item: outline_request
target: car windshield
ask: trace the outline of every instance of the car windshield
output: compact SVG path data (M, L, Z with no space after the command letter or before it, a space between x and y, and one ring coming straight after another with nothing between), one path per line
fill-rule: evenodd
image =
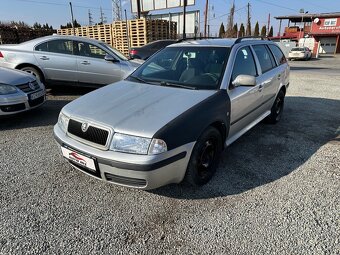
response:
M112 52L121 60L128 60L123 54L116 49L105 43L101 43L99 44L108 50Z
M128 78L128 80L149 83L155 85L179 87L189 89L199 89L214 90L218 89L224 72L225 66L229 56L230 48L226 47L191 47L183 46L181 47L169 47L164 49L149 59Z
M291 52L292 51L305 51L305 49L303 48L292 48Z

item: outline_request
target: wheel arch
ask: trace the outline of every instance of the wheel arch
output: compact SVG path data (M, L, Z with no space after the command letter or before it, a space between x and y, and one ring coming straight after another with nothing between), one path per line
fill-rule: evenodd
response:
M43 83L45 80L45 75L43 71L37 66L33 64L27 63L22 63L18 65L14 68L19 70L25 67L31 67L36 69L40 74L42 78Z
M225 123L221 121L216 121L212 123L211 123L209 127L213 127L217 129L221 135L222 139L222 147L224 150L225 146L225 142L227 137L227 129Z

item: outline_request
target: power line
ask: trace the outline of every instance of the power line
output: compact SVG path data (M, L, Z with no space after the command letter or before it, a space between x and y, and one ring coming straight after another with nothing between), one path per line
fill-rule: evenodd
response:
M53 2L48 2L36 0L15 0L13 1L25 2L41 4L51 5L60 6L64 6L68 7L68 4L65 4ZM89 6L73 5L73 7L83 8L90 9L88 8L92 9L96 9L100 10L100 8L98 7ZM108 9L102 8L102 10L106 10L111 11L111 9Z
M230 14L230 12L225 14L224 14L214 18L207 20L209 21L221 18ZM237 9L234 11L235 13L243 9L247 8L247 5L246 5L242 7L238 9ZM201 23L205 22L203 21L199 22Z
M283 6L269 2L262 0L254 0L256 1L264 3L270 5L285 9L290 10L295 12L299 12L299 10L290 8L288 7Z

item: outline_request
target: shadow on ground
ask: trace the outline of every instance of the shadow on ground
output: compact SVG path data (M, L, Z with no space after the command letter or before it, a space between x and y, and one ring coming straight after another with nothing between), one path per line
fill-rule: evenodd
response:
M201 199L226 196L243 193L255 188L275 181L291 173L306 162L320 147L329 142L340 144L340 118L339 114L340 104L340 100L333 100L317 98L295 97L287 97L284 114L281 122L275 125L260 124L242 137L228 148L223 154L219 169L213 179L205 186L198 188L189 187L186 183L178 185L172 184L149 192L163 196L184 199Z
M47 100L43 105L37 108L30 111L25 112L13 115L5 116L0 116L0 130L6 130L27 128L45 126L53 125L57 123L58 117L60 111L66 104L70 102L69 100Z

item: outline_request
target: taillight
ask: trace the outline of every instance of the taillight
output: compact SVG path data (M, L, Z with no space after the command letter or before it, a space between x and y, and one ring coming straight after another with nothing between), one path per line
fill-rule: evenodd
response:
M0 52L0 58L3 58L4 57L1 51Z
M130 55L134 55L138 53L138 51L136 50L130 50Z

